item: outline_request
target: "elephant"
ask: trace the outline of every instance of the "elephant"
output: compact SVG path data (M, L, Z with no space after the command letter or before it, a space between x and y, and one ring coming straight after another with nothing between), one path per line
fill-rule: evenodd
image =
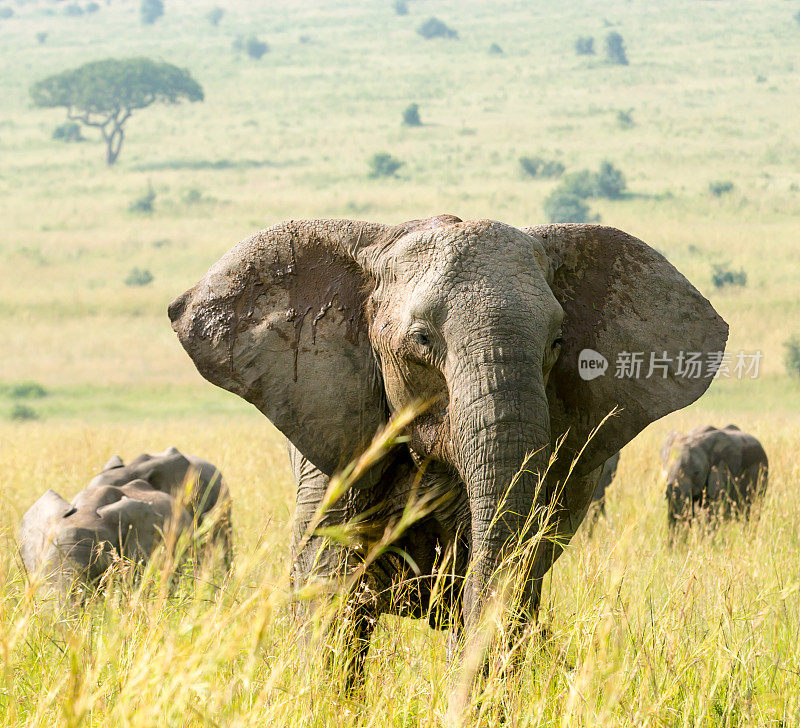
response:
M203 377L255 405L286 437L297 490L293 551L295 584L353 573L387 525L396 522L411 494L427 496L432 509L405 531L393 549L368 565L351 591L354 673L360 674L376 617L385 612L428 619L434 627L451 628L458 644L474 630L495 586L498 567L508 559L515 541L536 544L521 570L523 583L518 596L520 623L536 619L543 578L587 512L602 464L651 422L694 401L708 388L710 378L597 376L588 381L579 375L578 354L586 348L610 358L617 352L650 351L674 357L681 351L724 351L728 327L706 299L658 252L624 232L600 225L562 224L518 228L493 220L464 221L450 214L394 225L348 220L290 220L265 229L236 244L193 286L171 303L167 312L180 342ZM364 536L345 546L321 535L304 538L333 475L356 458L393 416L417 407L403 438L380 462L367 469L318 523L322 527L340 525L363 513ZM437 586L443 555L450 556L448 589ZM529 540L545 527L547 539Z
M589 521L590 527L594 525L600 516L605 516L605 497L606 491L611 484L616 475L620 456L619 451L607 459L603 465L594 491L592 495L590 510Z
M667 436L660 452L666 476L666 496L668 508L668 527L671 535L678 523L687 523L703 514L712 523L720 518L742 517L748 519L752 509L766 492L768 478L768 460L765 450L756 438L732 424L720 429L712 426L698 427L685 434L674 431Z
M19 537L22 561L28 573L42 578L44 584L65 601L79 596L81 586L97 582L111 565L121 558L134 562L145 562L168 533L172 544L180 534L200 526L216 507L209 538L221 547L227 564L230 560L231 543L230 526L230 499L226 483L215 466L195 456L182 454L173 446L161 453L140 455L126 466L119 456L112 457L97 476L69 503L50 488L23 516Z

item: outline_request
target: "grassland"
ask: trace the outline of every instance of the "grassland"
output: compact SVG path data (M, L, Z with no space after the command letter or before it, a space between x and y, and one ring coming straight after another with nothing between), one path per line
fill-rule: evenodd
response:
M609 519L589 538L583 533L553 571L543 610L550 638L527 647L516 677L494 681L480 697L478 724L506 719L508 725L789 726L800 722L798 471L800 383L786 376L781 343L800 328L800 173L797 8L783 1L558 2L410 0L408 16L396 16L391 2L230 2L217 29L204 18L213 3L167 0L165 17L150 28L139 25L137 2L115 2L88 16L65 17L61 3L14 3L15 17L0 21L0 521L0 723L13 726L440 725L453 674L443 661L443 638L418 623L386 620L375 640L364 696L346 699L303 652L285 605L285 579L292 490L279 436L251 407L201 381L169 328L165 306L238 239L268 224L287 218L338 216L394 222L443 212L529 225L543 220L542 203L556 182L524 179L517 158L536 154L561 160L571 172L609 159L626 173L629 193L623 200L591 203L604 222L627 230L660 249L710 300L731 325L730 350L764 351L760 379L719 381L697 405L652 427L625 450L609 504ZM220 464L234 490L237 568L218 592L197 585L163 600L149 593L132 607L113 593L86 618L51 611L28 594L12 542L20 514L48 486L72 496L115 451L126 457L172 444ZM762 519L751 528L725 527L714 540L696 538L670 552L664 541L664 508L656 448L667 429L732 421L755 433L770 453L772 480ZM50 138L63 113L30 108L28 86L49 73L99 57L155 56L189 69L207 92L204 104L151 108L133 116L118 165L107 169L98 139L67 145ZM594 35L597 47L612 28L625 37L630 66L613 66L573 54L576 35ZM405 162L395 179L369 179L368 158L386 150ZM414 29L431 14L458 30L459 40L424 41ZM710 281L714 262L746 270L747 286L716 289ZM256 32L271 48L259 62L231 50L234 38ZM32 380L45 386L45 397L21 400L10 395L15 383ZM152 215L127 209L151 185L157 194ZM123 284L132 267L148 268L155 280L142 288ZM423 127L401 127L401 112L411 102L419 103ZM9 419L15 403L29 407L39 418L28 423ZM713 180L732 180L733 191L717 198L707 188ZM616 112L630 109L635 126L620 129Z

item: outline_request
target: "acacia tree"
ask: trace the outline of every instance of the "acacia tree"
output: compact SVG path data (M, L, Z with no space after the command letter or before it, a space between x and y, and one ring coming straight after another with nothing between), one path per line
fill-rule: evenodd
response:
M171 64L144 58L108 59L88 63L80 67L53 75L37 82L30 88L34 105L41 107L66 107L68 118L99 129L106 143L106 158L108 165L113 165L119 154L124 138L124 125L135 110L146 108L156 102L175 104L184 99L192 102L204 100L203 90L187 71Z

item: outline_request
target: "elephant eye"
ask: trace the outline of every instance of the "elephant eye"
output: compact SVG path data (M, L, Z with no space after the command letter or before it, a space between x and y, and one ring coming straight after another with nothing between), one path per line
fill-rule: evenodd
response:
M559 336L553 342L551 346L552 349L554 350L561 346L564 342L564 341L563 337Z
M430 338L427 333L423 330L418 330L412 331L411 337L415 344L423 348L429 348L431 343Z

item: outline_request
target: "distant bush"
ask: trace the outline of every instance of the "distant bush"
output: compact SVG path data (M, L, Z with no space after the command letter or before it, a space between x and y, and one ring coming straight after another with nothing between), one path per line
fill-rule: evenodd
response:
M8 385L5 389L10 397L18 399L37 399L45 397L47 393L46 389L40 384L34 381L23 381Z
M141 0L140 11L141 22L144 24L154 24L164 13L164 9L163 0Z
M150 271L146 269L141 269L137 267L133 267L124 280L124 285L131 287L140 287L148 285L153 281L153 277Z
M557 223L575 222L580 223L591 221L589 205L582 199L573 193L559 186L547 197L544 203L545 215L550 222Z
M89 13L94 13L100 10L100 5L96 2L89 2L85 7L86 12Z
M267 43L260 40L255 36L250 36L244 43L244 50L250 58L257 60L261 59L269 50L269 47Z
M800 10L798 10L798 12L793 16L796 22L800 25Z
M406 0L395 0L393 4L394 9L397 15L402 16L408 15L409 11L408 6Z
M82 7L76 3L72 3L65 6L64 11L65 15L73 17L83 16L84 12Z
M717 288L722 288L728 286L735 286L744 287L747 283L747 276L743 268L737 271L731 270L727 263L713 264L712 281L713 285Z
M595 174L595 196L610 199L619 199L623 194L626 189L626 181L623 173L611 163L607 161L602 161L599 171Z
M72 121L67 121L55 127L55 128L52 134L52 139L61 140L65 142L79 142L84 141L84 137L82 135L81 127L79 123Z
M458 38L458 32L446 25L443 21L435 17L430 17L421 24L417 29L417 33L425 39L444 38Z
M415 102L407 106L403 112L402 117L402 121L403 125L417 127L422 125L421 119L419 113L419 106Z
M716 181L709 182L709 191L714 197L719 197L732 191L734 187L733 181L725 180L720 180Z
M156 198L156 194L151 185L148 185L148 189L146 193L132 202L129 207L129 212L144 214L150 214L153 210L153 204Z
M222 7L216 6L205 15L210 24L215 27L218 26L225 13L225 11Z
M18 421L29 421L38 419L38 415L35 410L28 406L21 403L15 403L10 412L10 419Z
M572 172L565 176L560 186L565 191L581 199L587 199L595 196L596 192L596 178L595 174L588 170L584 169L576 172Z
M496 42L491 44L488 51L490 55L503 55L504 53L503 48Z
M632 116L633 108L628 110L618 110L616 116L617 125L623 129L627 129L632 128L635 124Z
M45 31L41 31L36 33L35 37L39 44L44 44L46 41L48 37L48 33Z
M531 177L548 178L552 178L561 176L565 170L564 164L557 160L547 160L539 156L531 157L524 156L519 158L519 163L525 175Z
M3 6L4 7L0 7L0 19L8 19L14 16L14 11L12 8Z
M595 55L594 38L590 36L579 36L574 43L574 50L577 55Z
M784 361L787 372L792 376L800 377L800 336L794 335L783 344L785 350L784 357Z
M624 41L621 35L617 31L612 31L606 36L605 43L605 51L607 61L614 64L623 65L628 65L628 61Z
M373 154L369 161L369 177L374 178L394 176L403 163L392 155L385 152Z

